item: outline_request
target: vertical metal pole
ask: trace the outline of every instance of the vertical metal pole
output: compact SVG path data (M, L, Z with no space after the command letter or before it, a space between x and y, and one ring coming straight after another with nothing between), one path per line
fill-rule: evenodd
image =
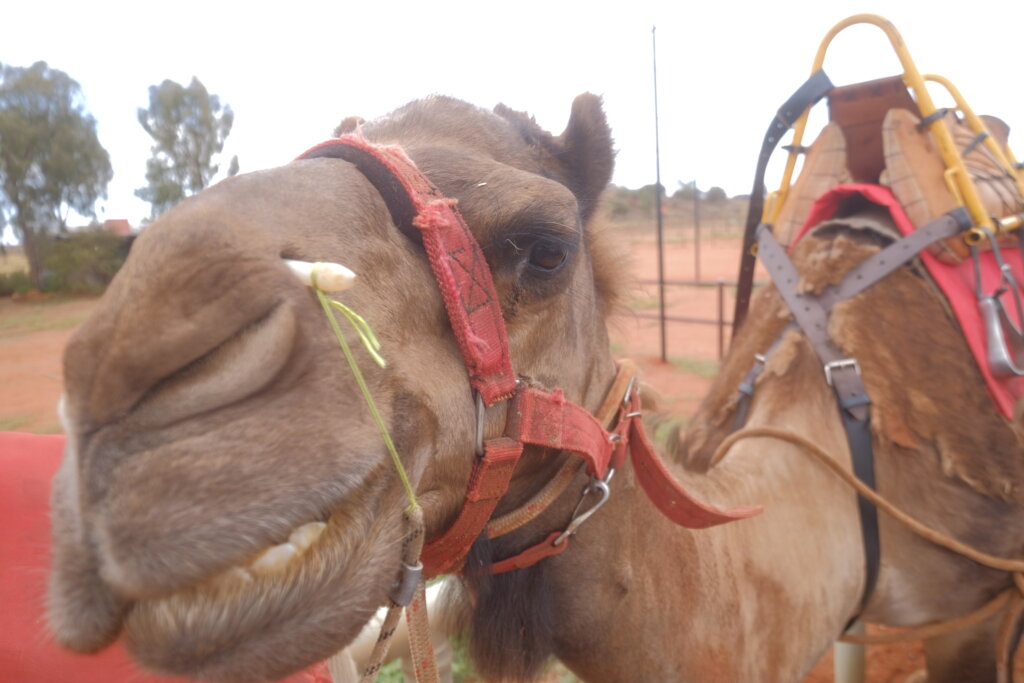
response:
M660 174L660 147L658 113L657 81L656 42L656 26L652 26L652 55L654 86L655 142L656 168L655 204L657 232L658 274L659 317L660 325L660 357L662 362L667 362L666 339L666 326L664 260L663 225L661 194L662 196L662 188Z
M695 258L695 279L699 284L701 280L700 263L700 228L699 197L697 185L697 180L693 181L693 200L694 236Z
M866 661L865 646L860 644L836 642L834 648L834 682L839 683L865 683ZM865 634L865 624L861 621L857 621L845 632L850 634L861 635Z
M718 360L721 361L724 356L724 331L725 327L724 316L724 279L718 278L716 283L717 297L717 312L718 334Z

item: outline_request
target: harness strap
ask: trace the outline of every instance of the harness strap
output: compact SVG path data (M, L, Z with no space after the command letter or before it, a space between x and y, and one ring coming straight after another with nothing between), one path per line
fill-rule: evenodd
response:
M578 405L566 400L561 388L548 392L524 385L516 394L510 405L505 435L522 442L559 450L567 450L584 459L589 475L602 480L606 476L613 449L613 444L603 426L594 416Z
M786 326L767 350L762 354L755 354L755 362L748 371L738 390L736 414L734 418L733 431L738 430L745 424L753 398L756 381L764 370L768 360L780 345L787 332L797 328L796 324L791 322Z
M522 454L524 444L505 437L500 437L486 441L484 454L478 457L474 465L467 488L464 504L454 523L440 536L433 539L424 546L421 561L424 566L424 575L428 578L441 574L459 571L470 548L490 519L497 504L506 492L516 465Z
M824 307L830 310L836 303L850 298L866 289L909 261L934 242L956 235L972 226L970 215L963 207L958 207L894 242L860 263L849 271L840 284L828 286L818 297Z
M640 417L641 400L638 391L632 389L623 407L616 432L622 436L618 442L624 457L627 452L631 457L634 474L648 498L662 514L675 523L686 528L701 529L754 516L763 512L763 506L740 506L725 510L703 503L695 498L680 485L658 456ZM491 573L495 574L528 567L543 559L564 551L576 527L570 522L570 528L563 532L554 532L540 542L511 557L492 565Z
M746 316L753 287L753 280L756 258L752 248L756 240L756 231L761 218L765 193L764 178L771 155L782 137L799 118L807 108L816 103L835 87L823 70L818 70L811 75L778 110L764 137L756 168L755 176L745 228L733 321L733 335L740 328Z
M658 456L640 420L633 420L631 427L631 452L635 475L648 497L661 513L677 524L694 529L705 528L754 516L764 511L762 505L742 506L724 510L705 504L695 499L679 485Z
M797 291L800 276L785 251L774 238L767 224L761 224L758 228L758 254L762 259L768 272L796 321L809 340L826 369L826 378L834 390L841 405L856 419L862 421L868 419L868 406L870 402L860 377L859 368L832 342L827 329L829 311L814 294Z
M861 378L859 366L854 359L849 358L832 342L827 330L829 311L816 296L797 291L800 275L784 250L775 239L767 225L761 224L758 228L758 252L779 292L825 368L826 380L835 393L851 456L854 473L865 485L873 489L875 485L869 406L871 402ZM862 496L858 495L857 499L865 556L865 582L862 604L866 604L873 591L880 568L880 540L876 508Z
M455 201L444 197L416 167L400 148L392 146L378 146L357 135L349 134L325 142L310 149L298 158L330 157L343 159L355 165L381 194L397 227L408 236L423 243L445 303L446 309L473 386L489 407L514 393L516 380L512 370L503 315L488 265L478 244L455 206Z

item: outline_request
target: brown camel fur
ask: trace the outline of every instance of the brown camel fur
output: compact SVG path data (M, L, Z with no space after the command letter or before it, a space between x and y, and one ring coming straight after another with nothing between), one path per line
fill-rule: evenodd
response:
M446 530L459 508L472 461L475 412L466 374L422 250L394 227L382 199L365 178L346 162L319 158L233 178L172 209L142 234L95 316L77 332L65 355L69 446L53 494L54 542L50 623L60 643L93 652L120 635L140 662L159 671L222 681L271 680L328 656L351 641L385 597L399 570L403 492L314 298L282 265L280 257L344 262L361 281L340 298L366 317L381 339L388 367L362 366L425 509L428 537ZM553 654L588 681L794 681L810 668L858 608L863 572L854 497L830 473L790 446L750 440L739 443L722 463L706 471L706 458L729 424L737 378L783 325L783 313L772 293L765 293L684 444L687 457L676 473L698 497L721 506L761 502L768 510L760 517L696 533L673 526L645 499L628 466L614 476L611 501L581 528L568 551L528 569L494 577L470 573L463 595L475 661L487 678L530 679ZM617 248L598 228L595 202L612 175L613 145L598 98L586 94L575 100L566 132L552 137L524 115L499 106L495 115L444 97L415 102L376 122L347 121L374 142L400 143L428 177L458 204L488 258L506 317L514 366L520 376L564 389L567 397L595 411L615 373L604 323L618 291ZM1022 540L1020 489L990 497L991 472L1021 482L1010 461L1021 453L1011 426L986 417L989 407L951 326L937 312L911 331L924 341L890 344L897 331L855 333L856 312L880 308L854 300L836 313L839 342L876 350L864 368L870 387L890 381L896 416L878 421L880 488L914 512L994 553L1019 554ZM963 612L1005 584L1005 579L916 541L883 521L884 572L867 616L893 623L913 623ZM805 434L846 464L848 455L831 399L802 341L791 339L760 383L749 423L783 426ZM566 525L585 481L581 480L534 522L508 536L475 544L472 565L504 558ZM941 394L899 392L908 360L895 354L937 346L949 357L935 377L959 375ZM498 515L525 501L568 456L533 448L520 466ZM283 542L295 528L316 520L328 523L323 535L282 569L241 571L265 548ZM504 410L488 410L487 436L502 430ZM975 429L955 438L946 432L967 413ZM903 299L879 286L862 297L895 296L894 325ZM975 467L970 456L982 451L1005 463ZM918 415L923 404L942 414L933 420ZM900 275L910 289L923 287L909 272Z

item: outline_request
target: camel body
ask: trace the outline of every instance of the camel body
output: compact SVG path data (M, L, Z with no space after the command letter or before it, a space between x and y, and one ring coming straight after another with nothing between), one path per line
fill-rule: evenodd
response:
M96 313L75 335L64 356L69 444L52 493L54 551L49 622L59 642L78 651L96 651L120 636L136 659L156 671L219 681L273 680L327 657L351 641L385 599L400 569L404 493L316 302L281 259L339 262L360 278L340 299L366 318L381 340L387 368L365 363L363 371L424 508L428 539L444 532L459 513L474 455L476 409L459 351L421 246L397 229L379 192L350 163L336 159L311 159L230 179L169 211L143 233ZM763 503L759 517L697 532L674 526L647 500L628 465L614 476L610 501L580 528L567 551L523 570L497 575L468 571L455 602L479 671L488 678L531 679L553 654L586 680L794 681L809 669L860 608L864 572L854 494L796 447L751 439L740 442L713 468L708 458L731 429L739 378L785 325L787 314L770 287L759 299L709 395L669 464L694 496L722 507ZM569 399L595 412L616 374L605 325L623 291L619 248L601 228L597 200L612 175L613 145L598 97L583 94L574 102L568 126L559 137L542 131L528 116L499 105L493 114L448 98L423 99L357 130L376 144L399 144L427 177L457 204L488 259L507 327L513 367L522 380L562 389ZM994 554L1019 555L1024 545L1019 426L994 417L957 333L924 285L902 272L836 310L837 340L860 355L869 390L880 395L875 430L879 489L918 516ZM1008 578L925 544L883 520L881 578L862 616L887 624L915 624L965 613L1007 585ZM807 346L795 335L783 341L761 378L747 424L783 426L812 440L848 467L850 461L835 407ZM583 475L530 524L504 537L476 542L468 562L485 568L565 527L588 480ZM878 248L840 233L804 246L795 258L810 279L831 276ZM529 447L496 514L518 508L571 456ZM935 644L928 657L937 682L974 669L976 638ZM279 563L265 557L309 524L323 530ZM506 417L500 407L486 411L485 436L500 434ZM924 302L908 326L904 297ZM346 119L338 132L352 132L358 119Z

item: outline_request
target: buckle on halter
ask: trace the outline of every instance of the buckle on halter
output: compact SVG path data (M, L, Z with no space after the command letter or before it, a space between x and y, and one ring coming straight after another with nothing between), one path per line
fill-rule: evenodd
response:
M483 456L485 451L484 446L484 428L486 408L484 401L480 393L474 390L473 394L475 399L476 411L475 450L475 455L479 457ZM516 395L521 384L521 380L517 379L515 383L516 390L513 393L491 405L497 405L508 401Z
M833 387L833 371L852 367L859 377L861 373L859 364L855 358L847 358L829 362L823 365L827 383L829 387Z
M603 480L595 479L585 487L581 499L574 510L572 517L565 530L554 539L552 546L558 546L577 531L580 526L586 521L600 508L606 503L610 496L610 490L609 483L615 473L615 469L610 469ZM599 492L601 496L594 505L581 514L580 509L589 494L595 490Z

